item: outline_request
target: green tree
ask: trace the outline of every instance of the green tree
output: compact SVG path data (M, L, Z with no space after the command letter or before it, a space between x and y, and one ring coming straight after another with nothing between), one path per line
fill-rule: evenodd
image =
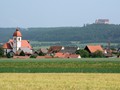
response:
M25 56L25 54L23 50L20 52L20 56Z
M100 58L104 57L104 55L102 51L97 50L97 51L91 54L91 57L96 58Z
M76 54L78 54L82 57L85 58L89 57L89 52L85 50L81 49L79 50L78 51L77 49Z
M35 54L33 54L29 57L32 58L36 58L38 56Z
M13 52L9 52L9 54L8 52L6 56L8 57L6 58L11 58L15 55L14 54Z
M39 56L45 56L45 54L44 53L40 51L39 54Z
M0 48L0 57L3 57L4 55L4 50L1 46Z

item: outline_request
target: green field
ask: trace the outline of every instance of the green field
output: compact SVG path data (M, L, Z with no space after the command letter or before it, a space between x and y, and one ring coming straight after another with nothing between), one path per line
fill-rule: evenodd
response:
M5 73L9 72L10 73L15 73L13 72L18 73L120 73L120 59L116 58L89 58L85 59L20 59L22 60L18 59L0 59L0 71L1 73Z

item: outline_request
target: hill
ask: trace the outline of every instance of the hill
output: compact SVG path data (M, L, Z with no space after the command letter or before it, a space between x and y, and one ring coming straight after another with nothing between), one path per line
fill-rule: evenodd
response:
M47 28L26 28L28 29L21 28L21 31L23 35L23 38L34 41L80 41L84 43L87 42L87 43L100 42L107 42L109 41L117 43L120 42L120 25L108 24L109 25L101 24L89 24L91 25L86 25L82 27L63 27ZM4 42L8 41L9 38L12 38L12 35L15 30L15 28L0 28L0 34L1 32L0 38L0 42Z

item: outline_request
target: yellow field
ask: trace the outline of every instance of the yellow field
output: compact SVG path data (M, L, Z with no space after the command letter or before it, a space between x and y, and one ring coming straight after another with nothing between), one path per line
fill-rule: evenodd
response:
M1 73L0 76L0 90L120 90L120 74L97 74L79 73L62 73L39 73L33 74L19 73L12 73L14 74L8 73Z

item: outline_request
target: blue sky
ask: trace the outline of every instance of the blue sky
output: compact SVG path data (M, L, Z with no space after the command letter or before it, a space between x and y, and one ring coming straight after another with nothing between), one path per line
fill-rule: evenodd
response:
M71 26L83 26L83 24L92 23L97 19L102 18L110 19L110 23L119 24L120 24L120 0L0 0L0 27L25 27L23 28L31 27L52 27Z

